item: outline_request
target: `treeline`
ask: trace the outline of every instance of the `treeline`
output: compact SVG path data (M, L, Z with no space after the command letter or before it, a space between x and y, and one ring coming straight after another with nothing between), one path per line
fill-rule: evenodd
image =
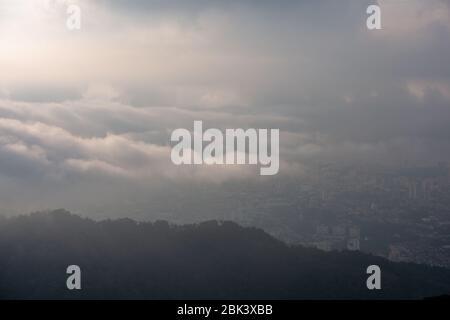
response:
M392 263L382 258L355 252L323 252L315 249L288 246L258 229L241 227L235 223L211 221L193 225L175 226L163 221L139 223L129 219L96 221L79 217L63 210L0 219L0 298L5 299L240 299L342 299L351 298L362 299L423 298L450 293L450 270L420 265ZM366 286L366 268L373 264L380 265L382 273L382 290L369 291ZM82 289L69 291L66 287L66 268L70 265L77 265L81 267Z

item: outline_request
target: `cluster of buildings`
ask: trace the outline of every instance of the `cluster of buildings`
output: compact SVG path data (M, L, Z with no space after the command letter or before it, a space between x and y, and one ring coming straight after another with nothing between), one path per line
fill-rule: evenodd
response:
M316 248L327 251L334 250L359 250L386 257L394 261L405 261L450 267L450 170L448 164L419 168L414 167L395 169L372 170L361 168L341 168L329 165L316 167L302 177L275 183L262 190L247 189L242 197L229 196L238 200L230 218L242 224L260 227L284 241Z
M356 226L352 226L338 225L334 226L320 225L317 228L316 232L309 243L303 243L306 245L313 246L317 248L325 251L338 250L346 250L355 251L360 250L360 228Z

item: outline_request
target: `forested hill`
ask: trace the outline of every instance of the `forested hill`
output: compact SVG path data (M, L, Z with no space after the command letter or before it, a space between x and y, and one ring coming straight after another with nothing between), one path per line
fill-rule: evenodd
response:
M0 219L0 298L7 299L25 298L30 299L59 298L112 299L250 299L381 298L422 298L450 293L450 270L419 265L393 263L381 258L354 252L327 252L301 247L290 247L257 229L244 228L230 222L206 222L194 225L172 226L166 222L138 223L129 219L97 222L60 210L56 211ZM380 265L382 273L382 290L369 291L366 286L366 267L373 264ZM81 269L82 289L69 291L66 287L66 268L70 265L79 265Z

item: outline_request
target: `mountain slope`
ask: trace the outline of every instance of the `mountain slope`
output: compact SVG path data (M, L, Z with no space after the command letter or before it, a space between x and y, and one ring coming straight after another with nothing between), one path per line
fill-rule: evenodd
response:
M381 258L354 252L322 252L318 250L300 247L289 247L260 230L242 227L230 222L207 222L196 225L172 226L166 222L138 223L129 219L95 222L60 210L47 213L40 213L0 220L0 298L7 299L79 298L90 299L110 298L117 299L281 299L351 298L364 299L420 298L450 293L450 270L419 265L393 263ZM382 291L369 291L366 287L366 267L372 264L380 265L382 272ZM73 264L80 265L82 272L82 291L66 290L66 267Z

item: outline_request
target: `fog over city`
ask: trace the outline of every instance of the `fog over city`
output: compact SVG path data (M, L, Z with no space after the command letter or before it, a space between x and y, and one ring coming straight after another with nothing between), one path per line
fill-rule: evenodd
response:
M214 210L220 201L241 212L236 195L227 192L260 183L262 189L281 184L292 192L286 202L302 194L302 183L310 181L312 172L322 164L340 167L399 169L446 165L450 156L450 4L446 0L377 1L382 9L382 30L371 31L366 28L366 7L374 1L213 1L191 0L167 1L87 1L1 0L0 5L0 199L4 215L58 208L64 208L83 215L98 217L130 216L144 220L159 218L178 221L196 220L197 209L205 212L198 219L234 217ZM253 166L175 166L170 160L170 133L177 128L191 129L195 120L201 120L206 128L280 128L280 173L275 177L260 177ZM82 28L74 33L65 29L66 7L69 2L82 7Z

